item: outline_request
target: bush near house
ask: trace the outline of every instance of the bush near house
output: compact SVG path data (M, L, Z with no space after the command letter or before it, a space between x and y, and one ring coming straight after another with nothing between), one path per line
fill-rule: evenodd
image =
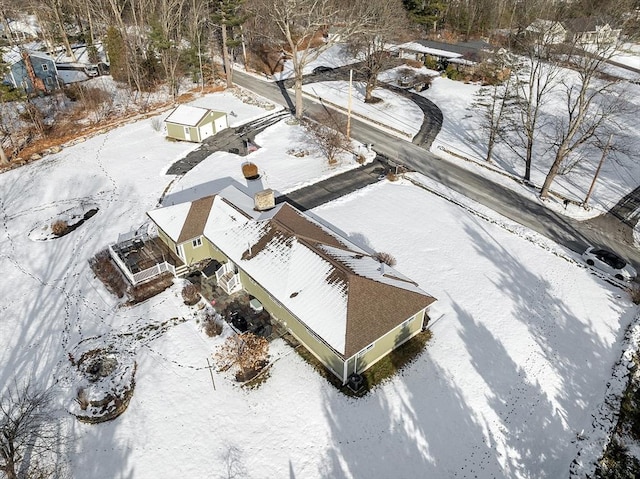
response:
M208 311L203 321L203 330L207 336L212 337L217 336L221 334L223 330L223 321L220 315L213 311Z
M125 295L128 285L125 278L111 259L109 252L105 249L97 253L94 257L89 260L90 267L98 279L104 284L108 291L116 296L116 297L121 298Z
M255 377L268 363L268 351L269 345L268 341L264 338L251 333L245 333L241 335L229 336L218 352L214 357L221 371L226 371L233 367L238 367L235 376L237 381L247 381Z
M196 286L190 283L185 285L182 291L182 297L185 304L190 306L194 305L200 301L201 297L199 292Z

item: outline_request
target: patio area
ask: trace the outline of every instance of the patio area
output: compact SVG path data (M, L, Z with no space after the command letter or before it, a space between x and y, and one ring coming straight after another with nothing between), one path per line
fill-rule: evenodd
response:
M219 267L219 263L213 261L203 269L204 275L200 272L195 272L185 278L198 287L202 296L218 311L229 325L239 333L249 332L264 337L270 341L282 335L287 331L264 309L261 303L243 290L228 295L217 283L215 273L211 276L206 275L207 271L214 271Z

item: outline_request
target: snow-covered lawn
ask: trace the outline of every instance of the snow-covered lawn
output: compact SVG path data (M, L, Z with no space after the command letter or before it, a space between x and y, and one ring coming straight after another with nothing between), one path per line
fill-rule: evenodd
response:
M443 113L444 121L442 130L432 148L433 153L442 154L441 146L463 156L482 162L486 154L486 136L481 127L482 110L472 106L480 86L457 82L444 78L438 78L423 95L436 103ZM597 212L609 209L626 194L640 184L640 166L631 153L640 143L640 132L632 127L640 107L638 97L640 86L632 84L627 84L621 88L623 97L627 103L626 108L617 119L623 126L618 140L624 143L623 150L609 156L603 166L591 198L590 204ZM582 201L586 195L594 175L601 154L596 151L566 174L558 176L552 188L561 193L578 201ZM498 168L518 176L523 176L524 162L505 146L498 144L493 159ZM551 151L543 151L541 147L532 166L532 181L536 184L541 185L553 160ZM547 114L555 111L562 112L563 105L559 94L548 97L543 108ZM467 161L459 162L471 166Z
M352 153L342 152L336 157L336 163L330 165L310 138L309 134L301 126L288 124L287 120L282 120L256 136L255 142L260 148L244 157L226 152L216 152L210 156L173 184L167 194L167 204L192 200L209 194L213 194L230 184L235 184L252 193L271 187L278 194L284 194L360 166ZM242 164L248 161L255 163L259 167L260 179L248 181L242 175ZM357 142L352 142L352 151L361 151L369 161L375 157L375 153L369 152Z
M438 310L444 315L433 324L434 338L423 355L401 375L359 400L346 398L332 388L280 340L270 347L275 362L266 383L256 390L241 390L226 374L214 372L213 382L206 363L223 338L210 339L200 332L192 310L182 304L179 285L135 307L120 307L93 275L86 261L120 234L140 225L172 179L162 174L170 164L197 145L169 142L146 120L111 131L29 165L0 175L0 272L0 384L30 377L37 384L55 384L61 420L72 437L71 477L114 478L230 477L397 477L564 477L577 448L571 441L590 423L590 413L602 399L611 368L620 352L619 340L635 309L620 290L599 280L571 260L570 254L553 245L544 247L513 234L411 184L381 182L315 210L314 214L343 230L357 243L395 255L399 269L440 300ZM137 359L136 388L127 412L112 422L92 426L79 423L68 414L76 395L74 373L68 359L89 339ZM284 192L324 174L321 157L295 158L283 153L283 145L296 140L296 128L280 123L255 140L264 147L254 157L272 187ZM83 203L99 206L99 212L70 235L47 241L34 241L31 230ZM209 182L232 174L240 159L215 156L182 180L195 184L197 176ZM177 317L189 319L162 332L162 323ZM305 161L306 179L297 171L298 161ZM233 166L217 165L232 160Z
M306 58L314 60L308 61L303 70L303 75L311 74L315 68L320 66L334 68L361 61L357 58L354 58L347 45L338 43L331 46L319 53L313 48ZM293 64L291 60L286 60L283 65L282 72L277 73L273 76L277 80L283 80L293 77ZM299 53L300 57L304 53Z
M424 116L420 108L412 101L382 88L377 88L372 94L383 101L376 103L365 103L365 84L361 82L353 82L352 89L352 112L361 117L375 121L380 126L391 129L393 133L398 134L410 140L419 131ZM345 99L345 93L348 98L349 82L341 81L329 81L303 85L303 91L315 97L341 107L346 110L348 103Z

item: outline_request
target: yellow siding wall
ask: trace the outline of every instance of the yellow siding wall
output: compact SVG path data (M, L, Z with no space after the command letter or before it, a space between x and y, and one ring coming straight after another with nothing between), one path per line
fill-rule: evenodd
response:
M185 262L187 265L191 265L200 261L211 258L211 252L210 243L205 238L201 236L200 238L202 242L201 246L195 247L193 245L193 240L191 240L181 243L184 249L185 258Z
M357 358L357 368L358 372L362 372L400 345L421 331L422 327L425 309L411 317L410 321L403 323L376 341L373 348ZM356 362L354 358L349 359L348 374L352 373Z
M204 240L206 243L209 250L210 258L214 259L222 264L230 260L214 245L205 237Z
M158 227L158 236L174 253L176 252L175 243L168 236L165 232Z
M189 141L192 141L193 133L194 128L190 128L191 135L185 135L185 128L183 125L179 125L170 123L166 123L167 131L167 136L172 138Z

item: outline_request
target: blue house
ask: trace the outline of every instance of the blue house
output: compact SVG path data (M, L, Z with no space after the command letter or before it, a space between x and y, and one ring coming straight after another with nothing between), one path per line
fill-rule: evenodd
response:
M23 88L27 94L42 93L48 93L61 87L55 62L48 54L41 52L31 52L23 49L19 54L14 56L14 61L10 63L9 73L6 79L16 88Z

